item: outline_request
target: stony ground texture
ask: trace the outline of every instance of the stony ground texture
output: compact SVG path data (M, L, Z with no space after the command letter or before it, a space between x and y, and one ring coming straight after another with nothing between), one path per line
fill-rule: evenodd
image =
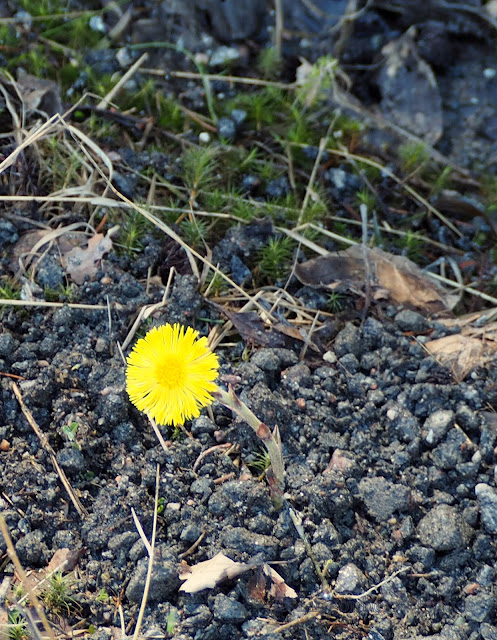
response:
M425 346L426 341L461 332L459 327L385 301L364 306L362 295L347 298L344 309L322 325L316 349L282 333L264 346L231 333L217 351L221 364L220 385L229 385L263 422L280 430L286 470L284 504L276 506L263 476L264 457L260 441L227 409L217 404L180 431L164 430L162 445L145 417L130 404L124 386L125 367L120 349L142 307L160 302L164 294L164 236L147 232L138 256L111 251L82 283L73 285L71 304L58 307L2 307L0 321L0 508L22 568L44 575L57 549L74 550L73 566L63 571L67 594L62 604L48 601L45 586L36 587L57 637L120 638L135 633L145 586L150 583L140 633L149 637L195 640L367 638L371 640L497 640L496 557L497 513L496 447L497 367L493 357L462 376L436 362ZM480 73L495 66L495 51L487 46L492 24L475 14L481 5L470 2L443 23L445 4L430 3L436 19L406 1L405 5L373 3L343 54L345 63L360 69L362 55L370 63L383 45L417 24L421 34L417 47L436 70L440 94L432 98L446 124L438 149L463 167L490 166L495 162L495 76ZM138 21L131 27L149 41L168 16L171 37L190 39L208 33L210 48L225 54L224 44L249 42L267 37L274 18L262 1L244 11L233 3L197 2L195 29L189 11L166 3L142 9L148 22ZM219 307L200 294L197 280L187 268L173 278L166 304L153 313L148 323L178 322L195 327L203 336L226 319ZM253 257L275 229L269 221L230 229L212 247L215 263L245 278ZM252 564L251 570L195 594L181 591L180 572L221 552L235 562ZM31 213L11 211L0 222L1 275L15 273L14 249L20 237L45 220L43 210L33 207ZM1 538L1 623L13 622L13 612L37 616L18 589L20 576L8 556L6 541ZM304 24L320 54L330 45L329 33L305 3L287 3L288 30ZM66 277L54 246L38 265L36 279L41 288L59 286ZM311 309L324 309L327 295L294 280L288 285L293 296ZM365 101L378 97L378 86L387 94L387 79L376 76L356 92ZM352 173L339 184L336 172L325 184L337 201L354 185ZM152 573L148 580L149 557L135 520L150 541L155 517L157 524ZM457 247L473 258L475 228L469 224ZM264 569L268 562L295 593L276 588ZM287 57L295 67L295 55L310 45L289 39ZM461 127L449 127L463 115L474 134L469 145ZM384 98L383 116L398 116L401 106ZM453 242L438 220L431 229L441 242ZM117 185L134 197L131 171ZM429 57L433 38L443 45L440 58ZM416 135L437 136L433 123L423 125ZM475 43L477 54L468 61L466 43ZM266 188L289 190L287 178ZM129 159L145 162L145 156L129 151ZM460 51L459 66L451 64L453 51ZM149 286L148 272L163 275ZM28 629L14 637L19 640L34 634ZM476 93L485 106L479 111L474 100ZM495 264L486 264L486 273L495 274ZM330 2L320 2L318 9L328 11ZM382 147L384 137L368 142ZM470 98L461 98L463 84Z

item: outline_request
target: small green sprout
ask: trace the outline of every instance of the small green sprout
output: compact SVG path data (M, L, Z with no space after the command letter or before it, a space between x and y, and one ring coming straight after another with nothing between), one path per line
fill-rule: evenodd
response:
M283 277L287 273L289 269L293 251L292 240L288 237L276 237L269 240L268 244L261 249L259 253L259 268L261 274L271 280L276 280Z
M56 572L48 578L48 586L41 592L40 597L48 610L57 615L69 614L75 602L70 595L71 590L70 585L70 578L67 576L63 576L61 572Z

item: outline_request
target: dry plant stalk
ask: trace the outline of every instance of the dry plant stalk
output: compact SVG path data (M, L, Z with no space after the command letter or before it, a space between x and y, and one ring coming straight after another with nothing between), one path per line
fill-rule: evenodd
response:
M220 403L234 412L252 428L257 436L261 439L268 452L271 461L271 465L266 474L272 495L274 502L281 506L284 488L284 465L281 446L279 439L279 433L276 428L274 434L266 424L259 420L255 414L241 401L235 393L232 385L229 385L229 393L220 388L212 394Z

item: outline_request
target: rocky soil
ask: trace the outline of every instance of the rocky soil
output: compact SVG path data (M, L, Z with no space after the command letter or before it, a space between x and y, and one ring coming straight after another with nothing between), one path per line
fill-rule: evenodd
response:
M460 333L460 327L383 300L364 306L362 295L350 296L343 310L322 323L315 350L289 331L273 334L264 347L232 332L217 350L221 364L220 385L230 385L260 419L280 431L286 469L284 505L275 505L263 476L264 455L252 431L218 403L180 431L164 430L162 445L145 417L131 406L124 388L125 367L120 349L142 307L161 302L167 278L146 279L163 264L164 238L147 232L136 260L116 251L108 252L96 271L74 286L72 302L59 307L2 305L0 323L0 508L22 568L46 578L50 561L60 548L76 552L63 571L67 592L63 605L49 605L44 585L36 587L56 637L82 636L103 640L134 635L146 583L150 585L139 632L147 637L191 640L366 638L373 640L497 640L496 562L497 530L497 367L492 356L461 376L438 363L425 347L426 341ZM465 168L495 165L495 74L482 72L497 67L491 24L474 14L480 3L468 3L443 25L445 3L429 3L437 18L394 3L372 3L342 56L361 78L359 51L369 64L384 45L416 25L421 34L416 47L425 53L432 38L445 44L436 70L439 93L432 98L445 125L439 136L425 118L415 134L439 145L437 150ZM148 24L137 21L133 29L151 29L168 15L172 37L209 37L209 54L233 43L243 55L243 43L270 37L274 17L263 2L237 3L196 2L197 18L168 2L142 10ZM203 336L226 319L219 306L200 294L197 280L187 267L174 276L166 303L152 313L149 323L179 322L197 328ZM10 623L9 638L35 637L40 625L32 603L21 600L20 576L1 537L1 623ZM245 269L273 229L269 223L229 229L212 248L217 264ZM242 575L218 577L217 585L192 594L181 590L183 570L221 553L236 562L253 565ZM17 240L46 218L35 205L29 216L12 210L0 220L1 274L13 275ZM324 28L305 2L286 3L289 31L304 21L317 53L330 46L333 21ZM56 246L37 265L38 285L55 287L65 280ZM310 309L324 308L325 293L292 280L288 289ZM387 79L378 75L353 98L371 102ZM308 43L298 35L284 45L289 68ZM149 540L157 520L152 572L148 578L149 557L132 512ZM383 116L395 119L399 104L383 99ZM12 630L13 611L28 617L27 628ZM267 562L289 587L278 587L264 571ZM474 227L458 243L472 257ZM428 75L424 66L416 83L426 89ZM320 12L335 6L347 3L318 2ZM475 44L475 56L469 56L467 44Z

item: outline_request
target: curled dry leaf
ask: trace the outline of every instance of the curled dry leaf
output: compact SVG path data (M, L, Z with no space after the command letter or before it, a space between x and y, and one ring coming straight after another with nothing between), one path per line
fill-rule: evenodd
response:
M68 274L76 284L82 284L86 276L92 276L97 272L100 262L104 255L112 249L112 242L108 233L106 237L102 234L97 234L88 241L88 248L75 247L63 256L63 264Z
M355 245L345 250L312 259L297 265L295 271L299 280L308 286L325 287L333 290L340 286L353 291L363 290L367 275L370 275L374 298L387 296L394 302L429 315L448 311L457 303L458 297L450 293L408 258L393 255L376 248L371 249L360 245Z
M198 563L194 566L185 568L179 575L180 579L187 581L180 587L180 591L184 591L188 593L194 593L209 588L213 588L217 585L225 580L231 579L249 570L253 565L235 562L220 552L209 560Z
M208 588L213 588L222 582L236 577L252 569L262 568L262 573L269 578L272 584L269 594L276 599L280 600L285 597L296 598L297 594L292 588L288 586L280 575L266 563L237 563L220 552L212 558L190 567L184 563L178 578L186 581L179 589L187 593L195 593ZM257 588L258 597L263 598L265 591L259 579L255 587L252 580L252 588Z
M497 350L497 323L492 323L482 327L474 327L465 325L465 320L461 317L461 333L447 336L424 343L426 348L440 364L450 369L456 381L460 382L473 370L479 366L484 366ZM458 318L450 325L458 324Z

